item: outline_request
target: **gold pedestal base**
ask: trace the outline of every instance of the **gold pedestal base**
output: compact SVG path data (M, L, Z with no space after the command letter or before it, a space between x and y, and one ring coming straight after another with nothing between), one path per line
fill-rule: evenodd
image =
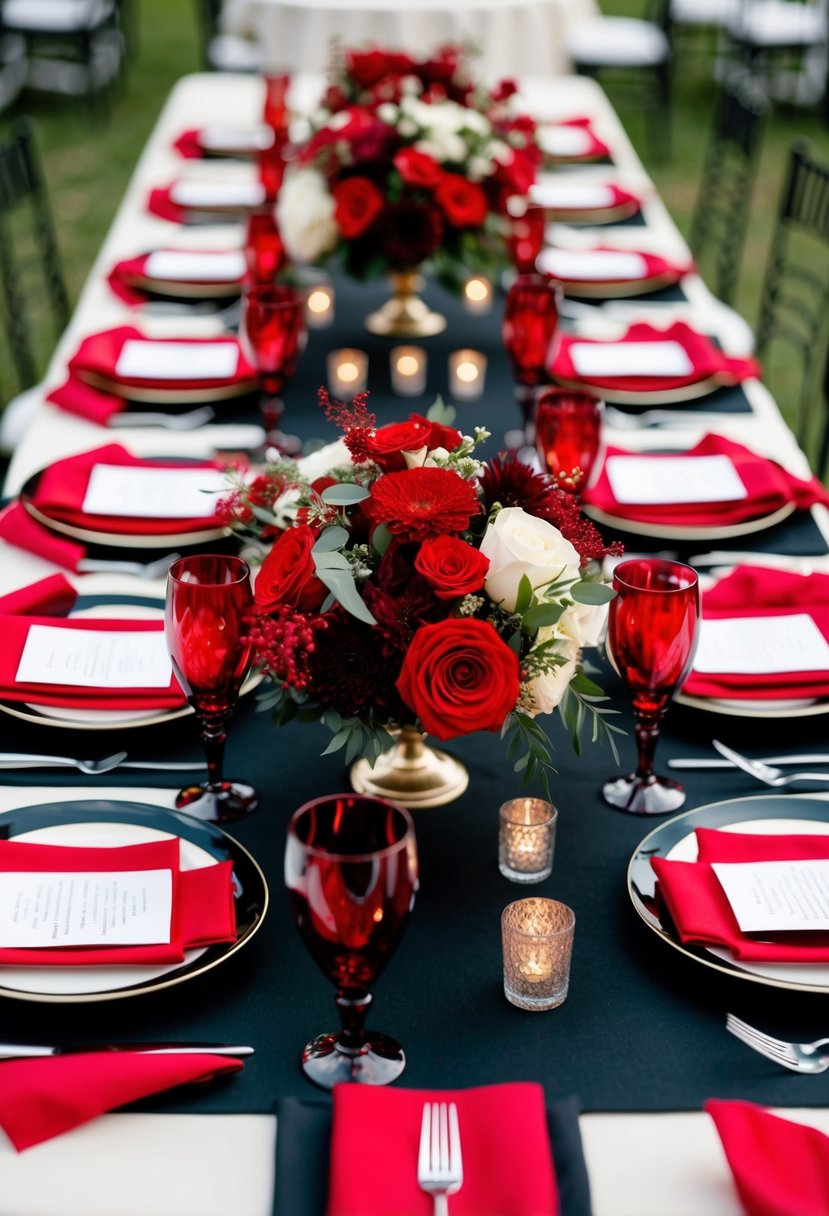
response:
M368 331L376 335L397 338L423 338L439 334L446 328L446 320L442 315L430 309L416 294L423 288L423 279L415 272L397 272L392 275L393 295L382 307L366 317L365 324Z
M461 762L444 752L427 746L420 732L410 726L400 729L394 748L380 756L372 769L366 759L360 759L352 765L349 776L352 787L356 792L384 798L410 808L442 806L461 796L468 786L468 773Z

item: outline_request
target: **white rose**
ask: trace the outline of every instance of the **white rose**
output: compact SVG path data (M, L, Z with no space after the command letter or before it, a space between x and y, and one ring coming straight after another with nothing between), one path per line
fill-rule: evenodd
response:
M574 602L565 612L558 622L557 628L558 632L573 640L581 647L598 646L607 616L608 605L587 605Z
M306 456L300 458L297 462L298 468L310 483L327 474L334 468L352 463L351 455L342 438L324 446Z
M402 454L407 469L417 468L421 467L425 464L428 453L428 447L425 445L415 450L403 451Z
M555 652L566 661L537 676L527 684L524 691L530 704L527 712L532 716L550 713L559 703L576 672L580 651L578 644L570 638L560 638ZM556 629L550 627L539 630L536 641L536 646L548 641L558 633Z
M503 508L487 527L480 548L481 553L491 561L485 587L488 597L510 612L514 610L521 578L526 575L534 590L540 589L563 576L573 580L579 577L580 558L576 549L551 523L528 514L521 507Z
M276 215L281 236L289 257L298 262L313 262L332 249L336 243L339 231L334 219L334 199L328 191L324 177L314 168L300 168L287 173L276 206Z

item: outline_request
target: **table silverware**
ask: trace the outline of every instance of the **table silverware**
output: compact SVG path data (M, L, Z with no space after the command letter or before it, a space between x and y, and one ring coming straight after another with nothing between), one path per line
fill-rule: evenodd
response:
M170 414L159 412L127 412L115 415L109 419L107 425L115 429L126 429L134 427L158 427L178 431L192 430L209 422L214 418L215 412L211 406L202 406L187 412L176 414Z
M100 759L81 759L69 757L21 753L0 753L0 769L25 769L43 767L74 767L89 775L97 775L111 771L116 768L142 769L162 771L188 771L200 769L206 765L204 759L189 761L127 760L128 752L122 751Z
M781 1040L767 1034L729 1013L727 1017L726 1026L727 1030L760 1054L777 1063L796 1072L816 1074L826 1071L829 1067L829 1038L823 1038L812 1042L800 1043Z
M806 771L785 774L779 769L757 761L750 760L717 740L712 740L713 746L727 759L756 779L772 788L780 789L795 783L806 781L810 782L829 783L829 773L806 772Z
M696 757L698 758L676 758L668 760L667 767L681 770L726 770L739 767L734 761L723 758ZM756 758L751 762L768 766L795 766L803 764L829 764L829 753L785 756L784 755Z
M434 1216L448 1216L448 1196L458 1191L463 1184L463 1168L457 1108L455 1103L424 1103L417 1169L418 1187L432 1196Z
M152 580L162 577L174 560L181 555L177 553L170 553L148 563L143 563L124 560L113 560L89 558L84 558L79 561L76 568L78 573L89 574L100 573L133 575L141 579Z
M135 1051L144 1054L209 1054L241 1058L254 1055L253 1046L210 1043L186 1042L179 1043L167 1041L163 1042L127 1042L74 1045L32 1045L8 1043L0 1043L0 1059L41 1058L95 1052L111 1052L115 1053Z

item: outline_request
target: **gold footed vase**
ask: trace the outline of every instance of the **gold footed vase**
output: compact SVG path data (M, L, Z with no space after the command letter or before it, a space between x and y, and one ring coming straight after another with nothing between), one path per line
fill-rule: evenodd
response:
M444 752L427 745L421 732L409 725L391 733L397 737L394 746L378 758L373 768L365 758L355 761L350 770L351 786L356 792L384 798L410 808L441 806L458 798L467 789L469 778L465 766L458 760Z
M442 315L430 309L418 295L425 285L418 271L396 271L391 274L393 295L381 308L365 317L365 326L371 334L396 338L424 338L441 333L446 328L446 320Z

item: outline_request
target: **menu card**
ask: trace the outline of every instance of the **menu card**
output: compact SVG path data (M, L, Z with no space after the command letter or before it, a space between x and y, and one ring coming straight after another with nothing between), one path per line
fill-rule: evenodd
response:
M172 668L163 630L106 631L91 629L73 629L57 626L34 624L29 628L16 674L16 681L20 683L115 689L130 688L168 688L172 675Z
M123 345L115 367L115 376L125 379L194 380L228 380L234 376L238 367L239 349L236 342L230 341L187 343L183 342L128 339Z
M265 190L263 185L258 181L236 182L213 182L181 180L173 184L170 190L170 199L180 206L196 209L200 207L217 208L245 208L261 205L265 200Z
M235 128L215 126L207 126L199 132L198 140L202 148L209 151L246 151L252 148L263 150L268 148L273 144L274 136L272 130L268 127L264 125L252 128Z
M748 492L730 458L725 454L708 456L681 456L671 457L615 455L607 458L606 471L615 500L621 504L675 504L737 501L748 497Z
M220 469L171 467L155 468L119 466L96 464L92 469L82 507L84 513L102 515L151 519L179 519L204 518L213 514L217 496L228 491L226 475Z
M704 617L700 622L698 650L694 662L694 671L701 673L722 673L750 675L829 671L829 645L812 617L807 612L784 615L712 619Z
M570 348L570 357L575 371L579 377L620 376L667 376L684 377L692 374L694 368L687 352L679 342L668 340L662 341L589 343L585 342L574 342Z
M144 275L149 278L179 282L235 282L243 278L245 271L245 257L242 250L218 251L158 250L151 253L144 264Z
M542 151L552 156L580 156L588 153L593 145L592 139L588 131L583 128L574 126L542 126L537 129L537 140Z
M530 190L531 201L545 207L561 210L596 210L611 207L616 197L611 187L606 185L541 180L535 183Z
M712 868L720 883L742 931L747 933L781 931L829 930L829 859L812 859L740 863L712 863Z
M613 250L584 250L546 249L539 255L539 265L542 270L560 279L582 281L616 281L621 282L642 279L647 275L648 268L646 260L639 253Z
M172 873L171 869L133 871L53 872L0 872L0 948L48 948L76 946L141 945L169 943L171 939Z

